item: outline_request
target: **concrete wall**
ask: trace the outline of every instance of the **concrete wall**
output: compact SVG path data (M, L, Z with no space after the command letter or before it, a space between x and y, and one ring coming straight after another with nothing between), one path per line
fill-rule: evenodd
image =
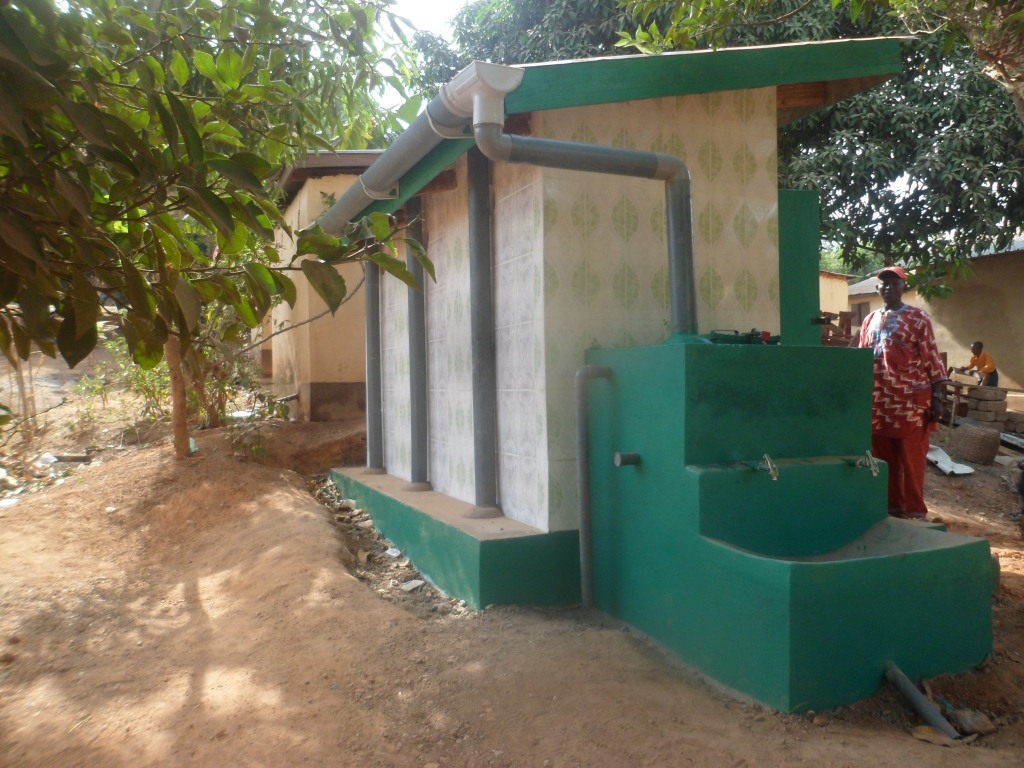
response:
M305 420L335 420L365 413L365 299L361 288L362 270L359 265L347 265L339 268L346 282L351 297L334 316L328 315L272 339L272 373L274 389L281 394L299 393L298 415ZM340 196L355 180L356 176L335 176L308 180L284 213L294 231L309 225L327 209L324 195ZM271 331L298 324L323 312L327 307L300 273L292 273L297 289L297 299L294 307L282 305L272 310ZM283 260L288 262L295 253L295 240L280 232L277 239Z
M969 277L952 282L952 292L949 297L927 300L910 291L903 295L906 303L924 308L931 316L940 352L946 353L948 365L965 366L971 357L970 346L976 340L984 341L985 349L995 358L1000 375L1000 386L1024 389L1024 316L1020 309L1024 304L1024 252L1016 251L977 258L971 262L972 273ZM848 297L851 310L859 303L869 303L870 310L882 307L882 301L877 293L868 294L860 293Z
M831 272L819 271L819 304L822 311L837 313L848 310L849 300L848 281L845 276Z
M1000 386L1024 389L1024 259L1024 251L976 258L971 264L973 276L952 283L953 291L949 298L921 301L921 305L931 314L940 350L946 352L949 365L965 366L970 358L970 344L977 340L983 341L985 348L995 359L1000 376Z

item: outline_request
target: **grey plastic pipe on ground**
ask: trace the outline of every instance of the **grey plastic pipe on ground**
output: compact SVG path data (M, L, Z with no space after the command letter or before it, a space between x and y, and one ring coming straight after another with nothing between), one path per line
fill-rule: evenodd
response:
M897 666L891 661L887 661L885 668L885 677L907 700L926 723L950 738L955 740L961 738L959 734L942 715L929 699L925 697Z

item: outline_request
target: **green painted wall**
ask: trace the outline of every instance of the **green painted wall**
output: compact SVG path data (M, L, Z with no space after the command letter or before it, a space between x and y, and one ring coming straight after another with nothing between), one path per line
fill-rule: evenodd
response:
M579 542L578 531L570 531L482 540L341 472L333 471L330 478L345 497L356 499L370 514L377 529L412 561L420 572L446 594L465 600L470 609L479 610L490 604L513 604L547 606L576 604L580 599Z
M779 275L781 334L781 343L791 345L820 346L821 326L812 324L812 319L820 317L819 259L820 241L820 208L818 194L809 190L784 190L779 190Z
M782 711L799 711L846 704L870 694L881 684L885 661L892 660L914 677L961 671L981 662L991 649L991 566L987 542L887 517L885 465L877 475L857 463L870 445L871 362L863 350L793 346L695 344L589 352L588 363L612 366L611 380L594 380L588 391L595 602L598 608L640 629L677 656L721 682ZM639 452L640 465L614 467L615 451ZM759 467L766 453L777 463L778 480Z

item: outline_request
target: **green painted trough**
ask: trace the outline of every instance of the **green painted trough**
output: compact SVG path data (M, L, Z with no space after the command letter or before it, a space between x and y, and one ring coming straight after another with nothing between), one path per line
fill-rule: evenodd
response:
M642 348L591 350L586 362L611 368L611 377L590 382L587 399L595 606L644 632L683 660L731 688L782 711L801 711L845 704L872 694L883 682L886 662L892 661L912 678L964 671L980 663L992 649L992 561L986 540L950 534L937 526L887 517L886 466L869 459L872 364L867 350L769 345L712 344L704 341ZM632 464L614 460L615 454L632 454Z

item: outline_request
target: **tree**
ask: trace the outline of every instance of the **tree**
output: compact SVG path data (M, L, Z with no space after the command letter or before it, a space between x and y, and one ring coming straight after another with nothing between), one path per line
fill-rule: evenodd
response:
M379 118L371 95L386 84L401 87L408 63L375 47L372 34L381 17L375 4L358 0L191 0L71 0L58 6L47 0L0 2L0 345L9 357L27 359L33 344L51 357L59 353L73 367L97 344L96 320L112 311L137 364L152 367L166 354L174 378L181 382L180 364L208 302L230 305L243 325L255 328L274 300L294 301L295 289L288 272L300 269L333 310L342 302L347 288L333 265L368 258L405 280L413 280L395 253L394 220L381 214L353 224L343 233L329 234L315 229L298 234L298 254L316 257L283 264L273 241L274 226L289 231L277 204L276 174L307 148L362 147L381 140L393 126ZM188 453L187 432L175 429L175 453ZM174 405L179 428L185 409L180 385ZM203 232L215 246L202 248Z
M914 34L943 32L966 39L984 65L985 72L1009 93L1020 120L1024 121L1024 5L1018 0L845 0L851 20L870 19L875 15L890 13L902 20L906 30ZM729 29L739 25L749 24L753 17L766 14L779 21L794 16L815 5L815 0L807 0L796 7L776 0L623 0L622 4L641 23L635 34L625 36L625 40L647 50L692 47L699 42L722 43ZM651 16L668 10L668 24L660 24ZM832 8L838 7L844 0L831 0Z
M917 263L921 291L948 291L946 273L963 274L969 256L981 250L1007 247L1024 220L1024 152L1024 129L1003 89L989 78L969 44L933 34L904 45L904 70L893 79L783 128L780 132L780 186L816 189L822 198L823 239L838 246L850 269L863 269L873 253L887 262ZM764 15L724 32L725 44L741 45L900 34L902 22L890 16L880 15L853 20L833 12L830 0L820 0L812 4L792 2L788 6L802 11L781 20Z
M914 260L925 266L922 290L943 290L944 282L927 278L945 273L947 263L962 270L965 258L978 250L1008 245L1024 216L1024 152L1024 132L1005 93L988 77L970 45L934 35L904 46L904 69L898 77L780 129L779 139L779 175L781 187L816 189L822 197L823 239L841 251L849 269L862 269L873 258ZM905 31L900 20L884 14L863 14L855 20L834 11L832 0L791 0L718 31L717 43L734 46L900 34ZM517 56L530 53L516 41L531 39L531 51L560 52L568 28L577 29L570 15L557 16L558 23L539 25L534 17L504 14L505 0L483 0L466 8L456 21L456 41L490 41L494 49L477 46L457 55L514 63L519 60L502 58L510 50ZM604 52L610 43L606 26L590 24L593 40L574 39L575 50ZM608 9L613 27L627 22L619 8ZM665 4L655 26L667 29L671 7Z
M476 0L464 6L455 17L453 31L454 49L442 38L424 32L415 36L415 47L422 57L421 74L417 84L427 90L435 90L475 59L512 64L613 55L626 52L616 46L621 38L620 31L628 27L629 15L620 7L619 0Z

